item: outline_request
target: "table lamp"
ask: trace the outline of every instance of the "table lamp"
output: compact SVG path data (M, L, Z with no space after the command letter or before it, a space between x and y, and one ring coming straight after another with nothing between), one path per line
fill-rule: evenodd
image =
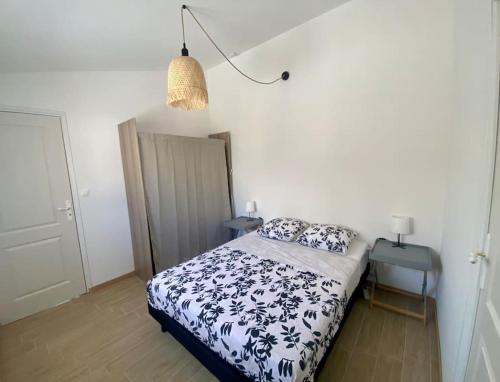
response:
M248 214L248 219L249 221L253 219L251 217L251 213L257 212L256 211L256 202L254 201L248 201L246 204L246 211Z
M410 218L406 216L393 215L392 218L392 232L397 234L397 244L395 243L394 242L393 247L405 248L406 246L402 244L400 239L401 235L405 235L410 233Z

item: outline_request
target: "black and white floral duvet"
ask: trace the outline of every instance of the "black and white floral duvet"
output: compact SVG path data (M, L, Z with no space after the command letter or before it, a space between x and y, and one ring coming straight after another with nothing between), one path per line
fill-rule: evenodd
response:
M149 281L147 285L149 304L154 308L164 312L184 326L211 349L252 379L266 381L313 381L316 368L330 344L342 319L347 300L345 289L339 281L277 261L262 258L226 245L201 255L158 274Z

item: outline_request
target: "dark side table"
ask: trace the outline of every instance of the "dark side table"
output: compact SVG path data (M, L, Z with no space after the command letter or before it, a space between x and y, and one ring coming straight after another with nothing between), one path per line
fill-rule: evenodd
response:
M404 248L395 246L392 241L378 238L373 248L369 255L369 259L373 261L375 280L372 285L370 304L371 308L373 305L402 314L423 320L425 326L427 322L427 273L432 270L431 251L429 247L425 246L404 243ZM377 267L378 262L399 266L424 272L423 273L423 279L421 296L384 285L378 284ZM374 295L376 287L412 297L422 299L424 304L423 310L422 314L406 309L391 305L375 299Z
M255 230L260 227L263 223L263 218L249 218L244 216L240 216L240 217L228 220L223 223L224 227L232 229L232 235L233 239Z

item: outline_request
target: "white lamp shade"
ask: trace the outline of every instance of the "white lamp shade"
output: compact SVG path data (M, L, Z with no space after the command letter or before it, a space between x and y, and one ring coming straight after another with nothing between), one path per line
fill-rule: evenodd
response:
M410 232L410 218L406 216L393 215L392 218L392 232L398 234L409 234Z
M248 201L246 204L246 212L248 213L252 213L256 212L256 202L254 201Z

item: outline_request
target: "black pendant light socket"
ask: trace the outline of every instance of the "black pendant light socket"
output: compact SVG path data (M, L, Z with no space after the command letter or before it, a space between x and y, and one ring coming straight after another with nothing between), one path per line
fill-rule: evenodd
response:
M187 5L183 4L181 10L182 31L183 39L183 47L181 50L182 57L183 56L189 56L189 53L187 47L186 49L185 39L184 22L183 13L184 9L187 9Z
M288 80L290 75L288 71L284 71L281 76L281 79L285 81Z

